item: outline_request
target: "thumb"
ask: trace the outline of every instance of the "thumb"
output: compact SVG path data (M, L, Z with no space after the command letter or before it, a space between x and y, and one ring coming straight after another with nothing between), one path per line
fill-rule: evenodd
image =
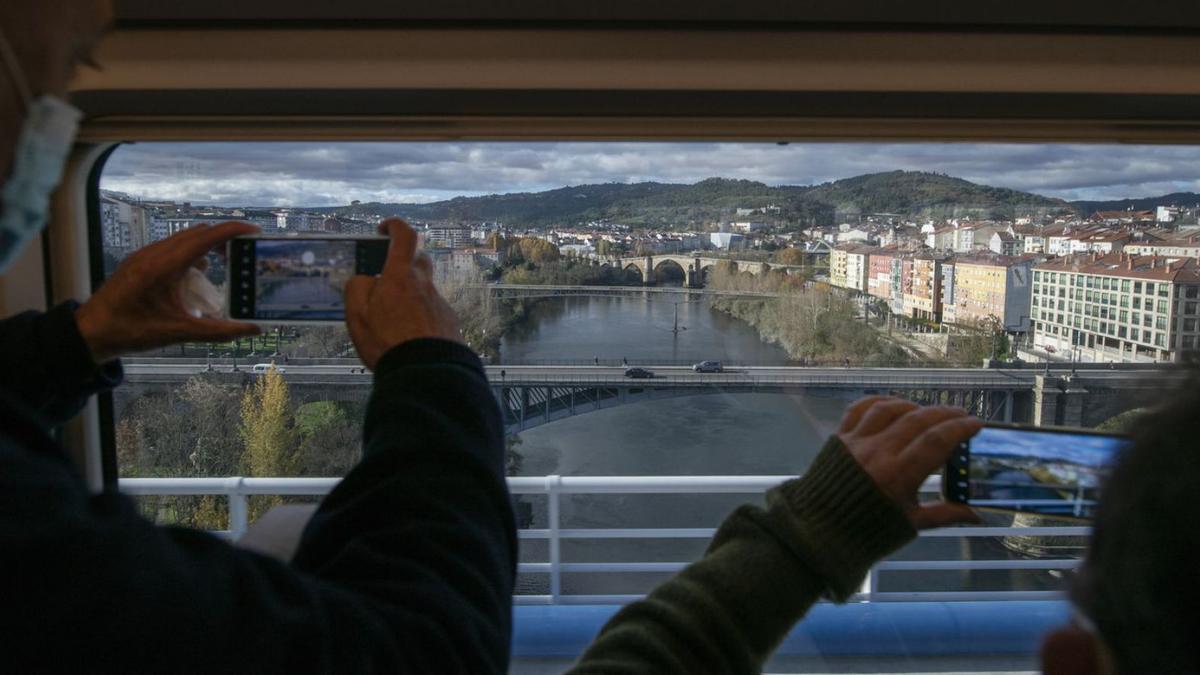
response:
M937 502L919 506L910 514L910 518L915 528L919 530L961 524L982 522L977 513L967 505L942 502Z

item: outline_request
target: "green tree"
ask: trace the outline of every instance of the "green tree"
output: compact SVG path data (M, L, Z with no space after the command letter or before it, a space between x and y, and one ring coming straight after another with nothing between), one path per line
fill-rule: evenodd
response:
M343 476L361 459L361 415L354 405L331 401L317 401L300 406L295 412L296 426L299 444L292 459L293 474L305 476Z

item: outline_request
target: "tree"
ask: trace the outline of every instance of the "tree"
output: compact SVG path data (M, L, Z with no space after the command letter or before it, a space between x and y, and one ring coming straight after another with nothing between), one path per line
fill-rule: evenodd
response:
M318 401L299 406L295 415L299 445L292 459L292 473L304 476L343 476L361 459L361 415L352 405L331 401Z
M244 444L242 463L247 475L264 477L284 475L291 464L290 460L295 447L295 432L291 401L287 385L281 373L272 366L254 382L244 393L241 405L241 434ZM250 499L250 509L252 516L257 516L281 501L276 495Z
M805 252L799 248L784 248L775 252L773 257L776 263L787 265L803 265L805 262Z

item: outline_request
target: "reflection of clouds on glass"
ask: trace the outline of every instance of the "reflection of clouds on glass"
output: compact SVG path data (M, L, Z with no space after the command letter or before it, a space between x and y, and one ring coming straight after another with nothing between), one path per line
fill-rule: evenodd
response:
M1016 456L1046 461L1068 462L1096 467L1107 465L1121 448L1129 442L1125 439L1086 434L1075 434L1017 430L992 427L985 427L970 442L971 455Z

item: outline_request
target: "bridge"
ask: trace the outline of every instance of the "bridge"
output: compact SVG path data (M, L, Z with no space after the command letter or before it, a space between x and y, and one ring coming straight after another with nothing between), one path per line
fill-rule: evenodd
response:
M601 264L615 266L621 269L633 268L640 272L644 285L653 285L664 266L675 266L683 273L684 287L691 288L702 287L709 271L719 263L726 263L739 272L749 272L755 275L760 275L772 271L780 271L787 274L799 274L812 269L804 266L776 264L759 261L750 261L696 254L682 253L678 254L660 254L615 258L597 258Z
M722 290L702 288L647 286L607 286L512 284L495 283L479 286L488 290L497 298L581 297L607 297L661 295L683 295L700 297L709 296L718 297L767 298L780 297L781 293L769 292Z
M647 366L656 376L645 380L625 377L621 366L595 365L487 365L487 375L502 411L507 431L516 432L572 416L620 405L663 398L720 393L787 393L850 399L877 393L897 395L925 404L937 403L961 406L986 419L1053 425L1090 427L1124 411L1144 405L1180 374L1164 369L1071 370L1052 366L1053 370L1026 368L921 368L735 367L720 373L694 373L689 366ZM116 415L135 399L179 384L202 373L229 385L243 384L254 377L245 361L235 370L229 361L208 365L201 359L137 359L126 362L126 384L114 392ZM329 359L316 363L283 365L293 398L300 403L323 400L366 401L373 380L355 359Z

